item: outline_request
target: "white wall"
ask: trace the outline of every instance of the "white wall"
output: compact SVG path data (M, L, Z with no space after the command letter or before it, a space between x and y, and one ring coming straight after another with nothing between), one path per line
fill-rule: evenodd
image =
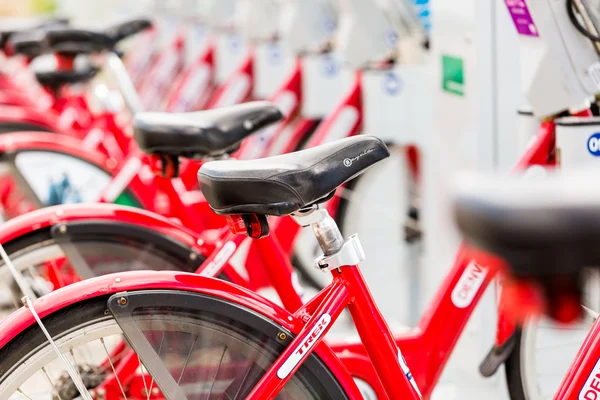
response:
M80 0L57 0L58 7L58 11L65 15L71 16L76 24L80 23L87 26L101 26L106 23L121 15L129 13L140 13L149 12L149 6L152 2L149 0L104 0L100 1Z

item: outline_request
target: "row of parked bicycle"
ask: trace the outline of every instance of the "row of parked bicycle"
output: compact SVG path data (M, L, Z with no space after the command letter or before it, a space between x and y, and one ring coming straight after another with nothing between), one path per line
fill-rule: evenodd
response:
M378 308L357 265L366 258L358 236L340 233L350 202L347 195L360 175L391 155L384 141L362 134L360 115L336 141L329 134L347 105L360 110L359 78L341 106L322 122L301 117L297 104L286 108L280 98L300 94L301 62L271 101L254 101L228 106L217 100L227 92L227 86L192 94L205 100L202 111L173 113L161 93L166 88L153 86L154 96L143 97L144 87L154 83L153 71L164 73L169 52L157 54L147 75L132 80L116 46L124 39L147 30L151 38L161 29L148 19L134 19L100 31L69 27L67 21L46 21L1 32L3 53L0 80L1 173L0 196L5 221L0 232L4 309L18 309L4 320L0 344L0 399L82 399L345 398L429 398L456 343L483 292L497 273L506 273L503 263L465 247L416 328L402 335L391 331ZM552 315L566 321L581 315L579 269L592 260L573 255L595 253L588 241L572 242L573 220L587 221L584 237L594 237L595 189L578 181L562 178L538 185L466 180L458 196L458 222L471 240L504 256L517 276L536 279L562 300L551 304ZM481 368L489 377L506 361L509 390L514 398L540 398L559 386L556 377L549 383L535 367L535 344L527 340L538 328L519 329L512 323L514 310L500 308L498 341ZM322 256L303 268L330 275L327 281L310 281L321 290L315 296L305 294L291 262L302 227L311 227ZM114 110L114 96L104 96L104 109L99 113L89 101L91 89L102 94L102 86L82 86L102 70L113 75L134 119ZM554 164L553 124L547 121L518 167ZM567 398L578 392L595 355L593 328L561 392ZM348 309L361 340L324 338L344 309ZM579 195L582 205L550 195L546 204L529 201L539 193L554 193L565 188ZM418 158L414 147L400 146L406 152L413 178L418 178ZM147 105L140 98L167 104L165 112L142 112ZM190 91L189 75L182 74L171 92ZM49 70L33 72L47 53L55 59ZM70 172L48 186L45 178L53 169ZM406 231L410 241L420 233L413 223ZM201 65L213 65L209 46ZM503 290L503 297L514 298L515 291ZM415 222L419 214L411 207L409 215ZM274 301L261 295L273 290ZM248 71L250 60L239 71Z

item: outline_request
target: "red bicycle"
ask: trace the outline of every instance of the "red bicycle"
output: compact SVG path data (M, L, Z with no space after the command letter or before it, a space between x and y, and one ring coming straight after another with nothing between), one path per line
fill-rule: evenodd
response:
M142 19L128 21L99 32L90 32L84 41L81 31L68 30L64 27L47 31L37 31L31 26L10 34L3 49L5 54L14 55L3 64L8 75L2 82L3 103L12 105L3 105L0 109L0 120L3 132L12 132L20 130L60 132L83 139L87 138L86 147L100 149L113 158L120 159L127 150L129 145L128 136L123 133L123 115L106 110L92 111L90 93L81 93L77 90L71 90L71 86L88 82L94 78L99 69L91 63L85 66L74 66L75 57L103 51L113 51L118 42L150 27L150 21ZM56 68L39 70L33 75L28 68L34 59L47 52L52 48L56 58ZM16 90L24 100L15 99L12 95ZM97 132L105 132L100 138ZM103 142L103 136L111 136ZM70 46L66 52L65 44Z
M366 328L373 323L382 324L379 314L374 312L374 305L359 276L356 268L341 267L337 262L351 264L359 259L344 258L344 254L352 249L359 255L354 238L345 242L336 235L330 236L321 234L320 241L335 238L338 245L347 248L339 254L327 249L325 258L319 265L328 267L340 266L341 274L334 268L334 282L312 300L302 305L290 282L290 277L275 277L282 290L284 285L288 285L288 299L282 298L288 310L296 310L293 316L260 297L226 283L174 273L160 273L139 275L123 273L118 275L119 282L114 282L115 276L103 277L69 286L45 296L41 304L50 304L56 301L62 301L76 293L79 300L97 298L102 291L81 295L94 281L103 288L110 287L109 292L115 293L123 291L115 301L129 302L129 292L144 288L181 289L210 294L258 312L269 320L278 322L285 329L279 331L284 335L274 336L276 342L289 338L291 334L301 337L288 350L292 349L308 336L309 348L321 339L321 335L309 335L317 331L326 331L349 299L354 299L351 308L363 341L355 343L341 342L331 342L329 349L323 344L316 345L315 350L323 362L327 364L344 389L353 397L356 390L349 377L357 379L364 394L374 393L381 398L397 398L402 389L413 388L407 379L403 385L396 384L390 389L381 383L399 379L392 371L382 372L381 367L387 368L390 364L390 354L374 355L373 343L386 343L387 350L393 350L393 360L397 359L397 345L402 347L408 363L412 368L415 380L426 397L431 393L462 330L485 288L497 271L493 266L483 266L477 263L462 249L455 265L416 329L404 335L397 335L392 342L385 329L373 333ZM383 157L385 147L380 142L368 137L358 136L296 153L264 160L248 161L223 161L204 164L200 171L200 177L204 192L212 207L222 213L244 215L231 217L231 225L237 233L242 230L254 237L264 236L267 225L262 205L268 200L268 213L279 215L294 211L296 220L306 225L314 222L318 233L320 223L323 229L333 229L330 218L323 216L324 210L313 210L309 213L298 213L296 207L302 208L307 205L298 203L304 201L325 201L342 182L331 178L347 180L370 165L368 161ZM552 164L553 134L553 122L544 125L534 143L518 165L522 167ZM151 380L145 373L124 375L116 366L112 374L106 371L100 384L103 393L119 393L120 386L141 388L143 382ZM216 275L221 272L242 240L237 238L222 243L200 269L200 274ZM283 272L286 258L264 250L262 255L267 255L267 273ZM149 364L156 365L156 355L146 360L139 355L164 394L166 389L161 382L168 382L167 377L159 378L163 372L154 370ZM129 333L123 328L129 341L134 336L138 338L148 337L161 359L175 357L171 355L161 355L162 345L156 342L156 336L148 331L143 335ZM181 321L173 326L165 321L154 325L140 316L140 323L124 324L131 327L149 324L154 328L160 325L170 332L178 326L191 326ZM168 304L169 313L181 302L155 303L143 299L143 305L156 304L151 315L161 315L161 304ZM129 358L122 365L123 371L139 370L139 364L128 349ZM202 311L201 304L214 304L184 300L182 304L198 304L198 310L191 312L185 311L186 317L204 315L207 310ZM286 186L283 182L268 187L262 185L271 176L291 179ZM223 379L218 379L220 388L228 375L234 373L236 367L230 366L223 370ZM306 183L311 171L319 171L321 179L310 179L315 185ZM314 324L323 323L321 310L332 318L323 326ZM58 209L35 212L46 218ZM20 311L18 315L32 323L26 311ZM123 354L123 341L118 341L119 345L115 353ZM385 364L374 362L375 368L370 357L379 357ZM178 382L186 375L179 365ZM176 299L179 292L169 292L167 298ZM254 243L270 244L272 239L262 239ZM172 287L165 283L173 278L178 280ZM338 357L330 365L332 349ZM40 311L43 316L50 312L54 306ZM241 358L220 355L232 362ZM322 165L331 166L336 173L329 172ZM61 232L60 224L52 229L57 233ZM299 320L301 324L292 329L288 323L296 324ZM176 341L183 341L182 333L178 333ZM18 233L17 224L13 224L11 230ZM256 170L257 176L243 175ZM79 208L79 218L87 210ZM280 364L285 364L287 358L280 358ZM75 300L69 299L68 304L76 304ZM442 330L446 333L442 337L438 334ZM428 355L427 359L422 357L423 351ZM169 231L163 224L162 232ZM20 328L10 329L20 333ZM247 376L254 376L251 369ZM501 318L507 324L511 320ZM182 350L179 354L191 354ZM139 352L139 348L132 344L135 350ZM248 190L239 190L241 185ZM206 376L215 376L211 371ZM280 171L271 168L285 168ZM280 195L285 197L269 199ZM68 224L64 232L69 232ZM143 346L148 351L148 344ZM203 289L194 286L199 284ZM241 365L249 366L242 361ZM300 179L308 174L308 178ZM269 362L262 372L268 368ZM242 330L249 329L246 325ZM273 385L272 381L266 385Z
M306 396L313 398L355 398L361 396L356 385L327 347L318 343L347 303L364 337L377 345L373 352L385 383L393 383L390 395L395 399L406 388L411 398L420 398L409 382L415 382L401 367L399 353L380 315L374 308L358 269L343 267L337 275L332 285L292 315L248 291L228 283L198 276L177 273L169 278L166 272L145 275L157 288L161 286L159 274L168 279L182 279L180 289L191 283L199 293L206 291L217 295L196 297L205 300L180 303L186 295L199 296L195 293L155 291L176 302L168 304L169 316L158 310L166 303L156 303L147 296L143 301L146 312L139 314L137 299L127 283L132 273L106 276L98 279L112 282L104 297L103 310L119 307L124 313L101 312L103 322L99 321L90 301L78 315L68 335L58 334L70 344L69 358L82 359L81 344L96 344L105 351L99 353L110 376L120 370L119 355L123 354L122 342L110 337L122 330L143 364L125 385L117 380L117 394L127 398L137 396L128 391L144 388L156 398L166 393L167 398L227 395L234 398L257 397L249 392L265 370L270 369L265 378L279 370L279 389L292 378L291 384L284 389L291 397ZM369 137L356 137L271 159L252 161L234 161L232 165L244 163L244 170L228 169L229 162L206 163L200 171L201 184L214 209L245 215L231 218L236 231L244 230L253 237L266 236L268 227L265 214L284 215L304 209L294 217L303 225L313 223L326 255L321 266L336 271L335 260L337 252L357 261L363 256L356 237L345 245L332 219L312 205L328 198L338 186L389 155L382 141ZM37 353L26 365L13 359L11 366L21 365L20 371L10 371L2 367L1 394L24 393L30 397L49 389L62 395L74 387L55 386L62 381L48 365L51 346ZM76 372L85 386L100 375L101 370L88 362ZM255 190L247 191L248 199L240 201L229 197L233 186L254 186ZM42 387L30 388L33 369L49 376ZM15 337L5 336L1 352L16 347L6 344L9 338L21 343L39 343L39 339ZM64 294L79 286L96 285L97 280L91 279L55 292L44 299ZM54 331L37 301L28 307L44 320L43 325ZM25 316L20 310L7 320L7 332L13 331L13 322ZM126 288L116 300L106 303L106 294ZM241 298L233 303L224 302L218 298L224 290L232 291L225 299ZM269 204L261 200L266 190L275 190ZM279 363L281 368L267 367L283 349ZM91 317L83 336L81 321ZM119 319L132 328L119 329ZM321 185L304 185L306 178ZM55 341L57 349L64 348L65 342ZM273 398L265 392L257 398ZM377 323L383 329L370 329ZM390 348L381 351L381 343ZM102 397L108 392L96 390ZM237 309L237 316L227 314ZM287 353L297 354L288 360ZM144 351L133 343L141 343ZM301 333L299 328L307 322ZM37 329L27 331L36 334Z
M520 317L543 311L562 324L562 329L570 329L563 324L586 320L592 325L584 340L576 342L581 345L556 392L545 394L556 399L596 399L600 391L598 383L600 348L599 338L600 322L593 311L581 306L584 302L584 291L589 275L584 268L598 264L598 253L594 244L598 231L597 221L599 192L590 182L597 175L590 173L571 174L527 180L504 179L483 177L464 177L456 192L456 219L461 230L469 242L481 250L470 250L487 268L510 270L513 279L506 290L510 290L511 297L507 298L506 307Z

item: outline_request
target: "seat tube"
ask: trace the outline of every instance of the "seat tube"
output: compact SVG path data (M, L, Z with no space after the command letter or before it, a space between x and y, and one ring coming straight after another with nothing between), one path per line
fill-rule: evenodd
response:
M333 275L345 282L350 289L353 299L348 308L360 337L389 398L394 399L412 399L417 400L422 398L419 390L410 371L406 365L405 361L395 342L390 329L377 306L365 282L362 274L357 266L348 266L332 271Z
M357 241L357 237L352 237L346 242L343 238L334 220L324 211L311 222L313 230L326 259L321 259L318 263L321 267L330 270L336 282L341 282L350 290L351 300L348 307L362 342L382 384L387 394L390 399L409 399L418 400L422 397L390 330L375 302L357 265L344 265L354 259L357 264L364 256L361 245L351 240ZM349 244L359 247L360 251L348 246Z
M283 304L288 311L294 312L304 304L301 298L301 289L299 285L295 285L295 279L298 279L294 275L293 268L287 256L276 239L271 234L267 237L254 242L257 246L268 276L271 283L277 292Z

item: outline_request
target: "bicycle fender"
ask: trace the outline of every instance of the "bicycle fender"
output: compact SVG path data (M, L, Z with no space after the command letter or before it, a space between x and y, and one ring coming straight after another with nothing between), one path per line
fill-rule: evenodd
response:
M295 335L299 334L305 323L280 307L255 293L224 281L192 274L172 271L132 271L101 276L76 283L52 292L32 302L34 309L42 319L56 311L93 298L110 296L117 293L149 289L187 291L215 297L231 302L260 314L280 325ZM359 390L348 371L334 353L325 343L321 342L315 349L316 353L336 377L350 398L355 399L362 398ZM3 333L0 339L0 347L4 346L24 330L37 323L29 309L22 307L3 321Z
M154 213L135 208L110 204L69 204L49 207L33 211L10 220L3 224L0 234L0 243L5 244L21 236L42 229L62 224L76 223L80 221L103 221L109 224L126 224L135 225L156 232L156 234L165 236L203 254L205 250L197 245L197 235L192 231L166 218Z

